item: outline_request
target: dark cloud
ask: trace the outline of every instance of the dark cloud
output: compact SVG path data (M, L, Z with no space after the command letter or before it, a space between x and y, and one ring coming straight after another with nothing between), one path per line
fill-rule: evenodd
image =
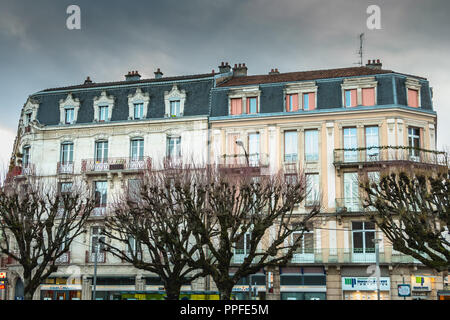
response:
M0 80L1 112L0 127L15 131L20 110L28 95L45 88L81 83L88 74L96 82L121 79L128 70L139 70L145 77L151 77L155 68L160 67L165 75L174 75L209 72L222 61L233 63L246 62L250 74L265 73L276 66L282 72L351 66L357 61L358 33L366 32L365 58L381 58L385 67L393 70L429 77L435 93L435 107L439 118L438 137L440 145L447 145L450 129L439 124L450 122L449 112L444 108L450 99L445 94L450 91L449 61L450 1L437 1L402 0L398 1L284 0L249 0L130 1L48 1L0 0L0 58L1 76ZM66 30L66 7L74 3L81 7L82 30ZM382 30L366 30L366 7L375 3L381 7Z

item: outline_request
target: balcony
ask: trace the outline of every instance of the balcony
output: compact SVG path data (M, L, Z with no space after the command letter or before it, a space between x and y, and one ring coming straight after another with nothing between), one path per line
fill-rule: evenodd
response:
M181 156L165 156L163 159L164 170L165 169L182 169L183 167L183 160Z
M67 162L63 163L59 162L57 164L57 173L60 174L73 174L74 170L74 163L72 162Z
M86 255L85 260L86 263L95 263L95 253L88 251L86 251ZM105 263L106 261L106 252L104 251L100 251L97 255L97 263Z
M55 264L59 265L68 264L70 263L70 252L64 252L60 257L56 259Z
M415 164L437 166L446 166L448 163L447 154L444 152L440 152L431 150L419 149L411 147L391 146L381 146L377 147L344 149L334 149L334 164L338 169L342 167L369 166L374 166L400 164L415 163Z
M105 217L106 215L107 208L106 205L101 205L94 208L93 209L91 213L90 217Z
M151 157L144 157L142 158L111 158L100 160L90 159L86 159L82 160L81 168L81 172L87 174L105 174L111 172L136 173L152 169L151 168Z
M335 199L336 207L336 213L339 214L359 214L365 211L365 210L362 206L360 201L359 198L337 198Z
M219 169L226 170L232 172L239 173L243 169L250 169L251 172L256 174L261 173L261 170L269 167L269 159L268 154L260 154L249 154L247 158L244 154L226 154L221 157L219 164Z

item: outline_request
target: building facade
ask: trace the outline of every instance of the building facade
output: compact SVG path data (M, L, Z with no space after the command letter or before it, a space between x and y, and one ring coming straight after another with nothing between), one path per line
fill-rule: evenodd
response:
M438 292L444 292L448 280L410 257L395 251L379 229L367 219L359 201L361 194L356 181L361 175L376 179L384 168L398 164L431 167L444 164L446 155L435 153L437 116L432 103L432 90L427 79L383 69L380 62L375 60L362 67L301 72L279 73L276 68L266 75L248 76L245 64L232 67L222 62L218 73L167 78L158 70L154 79L142 80L137 72L130 72L123 82L95 84L89 78L83 85L45 90L30 96L23 109L15 146L17 171L16 178L32 175L43 177L63 189L74 183L85 184L101 195L83 237L74 244L58 271L36 294L35 299L91 299L94 245L100 235L103 219L114 196L131 188L140 172L164 167L169 162L211 164L233 169L249 165L262 174L270 174L283 170L287 175L300 171L305 173L309 191L307 200L295 212L300 215L307 212L312 203L320 201L321 213L311 232L305 234L300 248L288 266L271 270L264 270L241 281L233 291L237 299L248 298L249 286L256 287L259 299L319 299L376 300L375 269L375 238L379 242L381 274L381 300L404 299L398 295L398 284L410 284L412 291L411 299L438 299ZM155 275L147 274L103 252L98 259L98 299L161 299L162 284ZM216 290L211 279L201 279L181 290L191 299L214 299ZM11 261L4 261L9 281L9 298L14 298L20 290L20 269ZM245 256L245 243L233 259L236 264ZM67 283L67 274L75 274L73 283Z

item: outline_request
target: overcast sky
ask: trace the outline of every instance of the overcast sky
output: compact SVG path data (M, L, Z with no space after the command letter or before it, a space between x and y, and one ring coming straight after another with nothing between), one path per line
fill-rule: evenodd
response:
M95 82L121 80L129 70L138 70L144 78L153 77L153 72L159 67L166 76L205 73L217 68L221 61L227 61L231 64L246 63L249 74L265 74L273 67L285 72L354 66L358 59L358 33L365 32L364 60L381 58L384 68L428 78L434 90L434 107L438 114L438 147L442 148L450 146L450 113L448 107L450 88L450 1L444 0L365 1L317 0L261 0L111 1L48 1L0 0L0 157L0 164L9 159L21 109L29 95L46 88L82 83L88 75ZM81 9L81 30L66 29L67 7L76 3ZM368 30L366 25L368 5L377 4L381 9L381 30Z

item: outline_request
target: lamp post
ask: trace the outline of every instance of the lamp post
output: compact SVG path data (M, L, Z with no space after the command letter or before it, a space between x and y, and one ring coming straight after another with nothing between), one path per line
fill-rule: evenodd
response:
M248 153L247 153L242 140L241 139L237 139L236 142L237 145L242 147L242 148L244 151L245 156L247 165L248 167L250 166L249 163L249 158Z

